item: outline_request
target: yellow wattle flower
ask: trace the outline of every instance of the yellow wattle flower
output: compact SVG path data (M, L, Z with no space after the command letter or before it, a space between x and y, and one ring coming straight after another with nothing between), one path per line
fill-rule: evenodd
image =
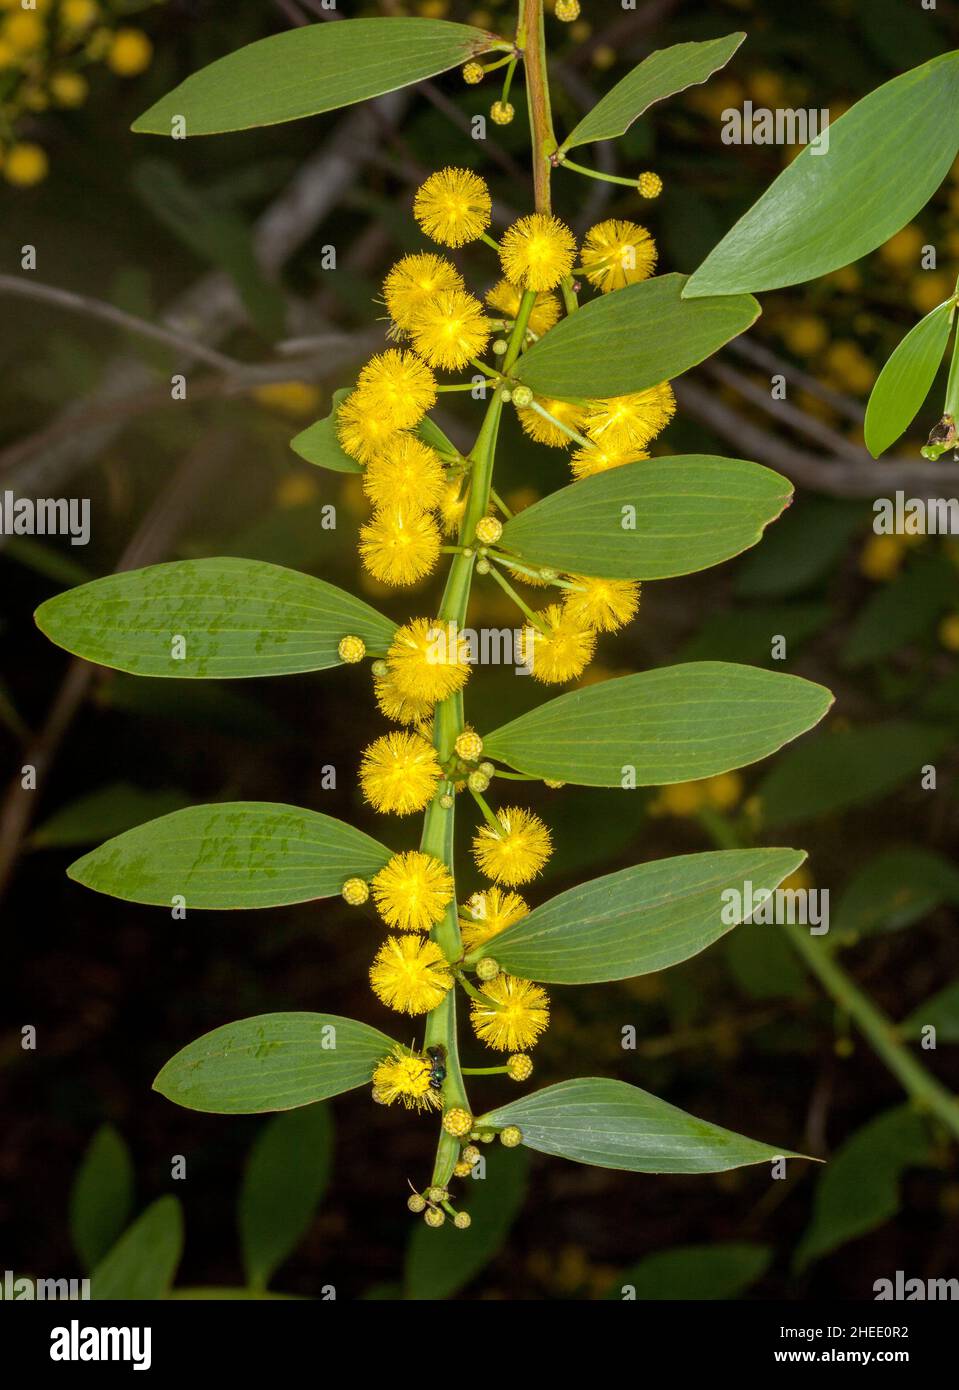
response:
M107 65L117 75L127 77L137 76L149 67L153 54L153 45L149 38L143 31L128 27L120 27L115 32L106 56Z
M405 932L426 932L443 919L446 907L453 899L455 889L452 875L441 861L423 851L409 851L394 856L372 879L372 892L377 909L388 927Z
M491 197L485 181L472 171L449 167L431 175L416 192L413 208L414 216L426 235L438 243L455 248L477 239L489 226L491 214Z
M521 660L530 667L533 678L545 683L562 683L580 675L594 655L596 640L595 630L575 617L565 605L553 604L535 614L544 631L529 625L522 630L520 642Z
M530 908L520 895L492 886L482 892L474 893L460 913L459 921L462 940L465 948L470 951L483 944L528 914Z
M630 621L638 611L640 600L640 585L637 581L571 576L578 588L566 591L564 609L573 622L604 632L616 631Z
M438 504L438 508L444 534L448 536L455 537L458 533L461 521L466 509L467 495L463 490L462 479L455 479L446 486Z
M390 936L377 952L370 970L371 987L381 1002L398 1011L414 1015L428 1012L439 1004L453 984L453 977L448 963L436 942L409 934L398 937Z
M488 308L495 311L506 320L511 322L515 320L519 310L523 292L508 280L502 279L486 293L485 301ZM556 324L560 315L560 304L558 298L547 290L537 294L528 322L528 331L538 338Z
M471 1023L478 1038L494 1049L514 1053L525 1052L535 1044L549 1023L549 1000L544 990L533 982L501 974L483 985L483 992L491 1002L487 1003L474 1000L471 1007Z
M649 278L655 269L657 254L654 240L644 227L629 221L609 219L591 228L585 237L581 258L583 272L590 283L606 293Z
M449 261L432 253L419 253L405 256L391 268L384 283L384 297L388 313L398 328L406 332L411 330L416 313L425 306L434 295L440 291L465 290L465 283L458 269Z
M394 688L404 699L438 702L462 688L469 676L470 669L466 639L454 624L424 618L414 620L397 630L386 657Z
M485 350L492 328L479 300L464 290L438 291L414 315L410 331L416 351L432 366L449 370L460 369Z
M593 402L586 418L586 434L603 448L643 448L664 429L674 415L676 407L675 398L669 383L661 383L644 391Z
M378 1063L373 1072L372 1081L379 1102L388 1105L400 1101L405 1108L419 1111L443 1107L441 1093L432 1089L429 1084L431 1065L429 1060L400 1045L396 1045L388 1057Z
M517 407L517 414L524 432L535 441L553 447L568 447L574 442L569 434L551 421L546 419L531 407ZM586 408L575 403L546 397L537 399L537 403L560 423L578 432L582 432L587 414Z
M572 270L576 248L575 238L570 228L553 215L542 213L535 213L518 220L508 228L500 243L500 257L506 277L510 282L527 290L545 291L555 288Z
M363 489L376 507L383 507L428 509L438 506L444 496L445 474L437 452L412 433L400 433L387 442L382 451L374 456L367 465L362 478Z
M404 731L392 731L375 740L363 753L359 775L364 796L378 811L408 814L424 809L433 798L441 772L434 747L418 734Z
M430 702L405 696L399 692L391 676L374 677L374 694L379 709L386 717L394 722L422 727L431 719L433 707Z
M342 403L337 412L336 426L338 439L344 451L362 464L366 464L394 438L398 432L394 425L362 404L354 390Z
M413 428L435 403L437 398L435 377L430 369L415 353L399 349L391 349L375 356L360 370L357 386L351 397L358 407L380 416L396 430Z
M576 480L631 463L649 458L648 451L640 448L591 445L589 448L580 447L575 450L571 459L571 470Z
M522 808L508 807L499 809L496 814L500 829L485 823L479 826L473 841L473 854L479 868L487 877L509 885L516 885L529 881L539 873L553 851L549 829L537 815Z
M390 508L376 511L371 520L360 530L359 551L364 566L377 579L386 584L400 586L412 584L431 572L439 558L441 541L438 525L430 513L413 508Z

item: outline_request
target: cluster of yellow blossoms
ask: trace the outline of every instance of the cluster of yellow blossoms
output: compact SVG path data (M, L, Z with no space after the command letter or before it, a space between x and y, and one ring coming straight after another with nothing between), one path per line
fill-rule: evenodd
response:
M0 172L8 184L24 188L42 182L49 170L49 160L45 148L34 140L20 138L21 127L49 108L70 109L81 107L87 100L90 85L83 69L102 62L117 76L132 77L144 71L152 60L152 43L140 29L117 24L109 0L31 0L28 6L20 0L0 0Z

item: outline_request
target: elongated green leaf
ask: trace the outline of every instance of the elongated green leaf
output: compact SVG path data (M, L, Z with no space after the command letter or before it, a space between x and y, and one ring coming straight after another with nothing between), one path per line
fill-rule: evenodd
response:
M175 898L184 898L186 910L275 907L339 894L346 878L357 875L368 879L387 863L392 852L364 833L335 818L303 808L270 802L230 802L185 808L123 833L71 864L68 876L87 887L131 902L169 906Z
M468 25L416 18L360 19L293 28L247 45L191 75L133 123L133 132L171 136L176 132L175 120L182 117L185 136L205 135L275 124L321 113L375 97L435 75L491 48L496 37Z
M167 1195L152 1203L120 1238L93 1273L91 1280L91 1297L96 1300L140 1301L161 1299L167 1294L173 1282L183 1249L183 1218L181 1205L175 1197Z
M105 1124L94 1135L75 1178L70 1195L69 1220L72 1243L85 1269L90 1270L97 1266L114 1244L127 1224L133 1206L134 1172L128 1146L113 1125Z
M361 636L373 656L386 653L396 625L360 600L317 578L265 562L228 558L177 561L105 577L52 598L36 609L36 623L49 639L73 654L104 666L142 676L209 678L268 676L321 670L340 664L338 644L345 635Z
M865 443L870 453L877 458L904 433L922 406L934 382L948 342L955 304L948 300L929 313L902 339L885 364L872 390L865 415Z
M200 1037L172 1057L158 1073L152 1088L184 1108L213 1113L245 1114L287 1110L318 1101L368 1083L376 1063L394 1047L393 1040L366 1024L334 1015L302 1012L264 1014L227 1024Z
M334 392L330 412L327 416L297 434L290 442L290 447L307 462L333 471L351 473L363 473L362 467L342 449L337 436L335 422L336 411L341 403L351 392L351 388L344 388Z
M653 1173L695 1173L718 1172L779 1157L802 1157L783 1149L775 1149L696 1118L637 1087L609 1078L581 1078L552 1085L499 1108L477 1120L477 1126L501 1129L509 1125L519 1126L526 1147L586 1164L629 1171Z
M864 935L902 930L923 919L945 902L959 907L959 870L946 856L918 847L887 848L861 867L847 884L839 901L830 939L835 945L856 944Z
M943 612L959 605L959 575L945 552L928 550L911 560L906 570L892 583L878 585L857 615L848 633L841 655L842 664L850 668L860 667L892 655L904 646L919 642L934 631Z
M562 143L562 152L586 143L614 138L623 134L633 122L654 104L705 81L716 71L726 65L746 37L745 33L737 32L724 37L707 41L678 44L651 54L602 97Z
M904 1037L917 1040L923 1038L923 1030L931 1026L936 1029L936 1042L959 1043L959 981L955 981L919 1005L899 1026L899 1030Z
M903 1105L880 1114L850 1136L830 1159L818 1181L813 1206L813 1216L793 1259L798 1271L843 1244L886 1223L899 1209L899 1183L906 1169L930 1161L930 1137L924 1120L911 1106Z
M765 526L780 514L792 496L793 486L777 473L750 462L703 454L642 461L595 474L549 495L512 518L504 528L502 546L527 561L587 575L606 578L659 579L695 572L728 559L759 541Z
M328 1180L332 1157L332 1124L327 1106L311 1105L275 1116L263 1127L250 1152L244 1173L239 1206L239 1226L244 1269L248 1283L256 1290L264 1290L276 1269L294 1250L309 1228Z
M945 176L959 149L959 51L942 55L885 83L828 126L827 138L806 147L714 249L690 279L683 293L689 298L775 289L812 279L853 262L879 246L907 223L928 201Z
M493 956L508 973L541 982L571 984L617 980L664 969L699 953L744 920L735 898L724 896L731 889L743 900L747 881L755 893L776 888L806 857L803 851L777 848L708 852L652 862L607 875L564 892L486 942L472 956Z
M542 396L557 398L605 398L641 391L677 376L711 356L720 347L746 330L760 314L759 304L749 296L726 296L707 301L681 298L686 276L669 274L632 285L589 302L551 329L518 361L513 375Z
M701 662L658 669L599 683L559 696L484 737L484 756L504 761L520 772L591 786L650 786L699 779L746 765L766 756L820 721L833 699L827 689L792 675L718 662Z
M682 1246L656 1252L646 1257L619 1277L607 1297L631 1301L720 1300L736 1298L761 1277L770 1263L772 1251L769 1247L750 1243L729 1242L702 1246Z
M183 793L170 790L147 792L125 782L117 782L98 789L60 808L38 827L28 840L32 849L59 848L87 845L117 834L142 821L148 816L168 813L185 807L190 801Z

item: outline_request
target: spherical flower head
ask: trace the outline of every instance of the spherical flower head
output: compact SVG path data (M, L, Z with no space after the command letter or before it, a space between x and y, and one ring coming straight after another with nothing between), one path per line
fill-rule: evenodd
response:
M150 40L145 33L135 28L121 27L116 30L106 57L107 66L117 75L127 77L139 75L149 66L152 60L153 48Z
M439 860L421 851L409 851L395 856L372 879L372 890L377 909L389 927L406 932L426 931L443 919L446 907L454 897L454 882L449 872Z
M654 199L662 192L663 184L662 179L656 173L648 171L641 174L637 181L637 187L641 196L648 199Z
M82 29L90 26L99 17L99 7L95 0L62 0L60 8L60 21L66 26L72 29Z
M515 1082L522 1082L528 1079L533 1071L533 1062L527 1054L518 1053L507 1058L506 1068L508 1077Z
M461 1160L455 1163L453 1171L454 1176L461 1178L470 1176L471 1170L471 1165Z
M404 731L392 731L373 742L364 752L359 775L365 797L378 811L410 814L424 809L433 798L441 772L434 747L418 734Z
M422 1213L425 1209L427 1204L425 1199L420 1193L412 1193L407 1200L407 1206L410 1211L415 1214Z
M583 428L587 417L586 409L576 403L543 397L537 399L537 404L551 415L557 423L547 419L531 406L527 407L519 406L517 411L522 428L527 435L537 442L553 447L566 448L573 442L570 435L559 426L564 425L578 432Z
M354 390L342 403L337 412L336 426L338 439L345 453L363 464L367 464L398 432L392 424L362 404Z
M550 831L538 816L522 808L509 807L500 809L497 813L498 829L488 824L481 824L473 841L473 854L479 868L487 877L509 885L517 885L533 879L541 870L552 852Z
M341 890L341 896L346 903L351 906L360 906L366 903L370 895L369 885L364 879L354 876L345 881Z
M489 309L495 311L510 323L514 322L519 312L523 292L508 280L502 279L485 295L485 301ZM547 292L539 292L536 297L528 322L527 331L535 337L540 337L556 324L560 316L560 302L554 294ZM528 390L528 388L518 388L512 395L515 402L518 390Z
M744 788L741 776L736 771L730 771L705 779L700 784L708 804L718 810L727 811L735 807L742 798Z
M469 1112L461 1107L452 1107L444 1113L442 1121L443 1129L453 1137L464 1137L470 1133L473 1125L473 1119Z
M475 534L476 540L482 545L493 545L501 538L503 530L502 524L498 518L490 514L481 518L477 523Z
M629 221L610 219L593 227L585 237L582 253L582 261L585 277L594 285L606 293L646 279L653 273L657 256L655 242L644 227Z
M410 330L416 350L434 367L450 370L461 369L473 358L484 352L491 333L491 324L484 314L481 303L470 293L459 289L438 292L417 311Z
M24 9L17 3L13 13L7 17L3 26L3 42L15 55L26 55L35 51L44 44L46 37L46 25L41 15L34 9Z
M511 102L497 101L492 106L490 112L491 118L495 124L508 125L513 121L515 114L515 110Z
M366 654L366 645L362 638L354 635L347 635L342 638L338 645L338 654L341 661L348 664L354 664L362 661Z
M469 676L469 653L466 639L455 623L446 624L430 619L416 619L397 630L387 655L387 661L394 688L403 698L437 702L447 698L462 688Z
M444 495L445 477L438 453L414 434L400 433L387 442L382 451L374 456L367 465L362 477L362 488L376 507L425 510L436 507Z
M465 761L474 762L478 760L483 750L483 741L480 735L472 730L464 730L455 740L454 748L457 755Z
M666 785L662 787L652 807L655 815L691 816L698 812L706 802L701 782L686 782Z
M443 953L435 942L407 934L399 937L389 936L377 953L370 971L370 981L374 992L384 1004L400 1012L416 1015L428 1012L439 1004L453 984L453 977Z
M450 1196L448 1189L440 1185L433 1185L426 1190L426 1194L428 1201L437 1204L447 1200Z
M520 661L529 668L534 678L544 683L563 683L580 675L594 654L596 641L595 630L569 613L565 605L553 604L536 614L540 628L529 625L522 629L519 644Z
M399 329L406 332L411 330L416 313L440 291L463 290L465 286L462 275L451 262L433 253L418 253L405 256L391 268L384 283L384 299L390 316Z
M400 1045L396 1045L388 1057L378 1063L373 1072L373 1084L377 1090L380 1103L389 1105L399 1101L406 1109L425 1110L439 1108L442 1103L439 1096L429 1085L431 1069L429 1060Z
M562 22L571 23L578 19L581 12L580 0L556 0L554 11L556 18Z
M567 591L564 603L565 612L574 624L605 632L616 631L630 621L638 611L640 599L640 585L637 581L571 576L578 587Z
M68 109L77 108L83 105L88 95L89 85L85 77L78 72L62 71L51 75L49 86L51 95L57 106Z
M410 585L429 574L435 566L440 555L441 539L437 523L430 513L414 508L384 508L376 511L371 519L360 531L359 552L364 566L375 578L388 585L399 586Z
M649 458L648 451L639 448L623 447L616 448L606 445L590 444L590 447L579 447L574 451L571 461L571 469L575 479L577 480L627 464Z
M484 67L476 61L465 64L462 70L462 76L465 82L469 85L476 85L483 81L484 74Z
M466 496L463 492L461 480L457 479L447 485L440 500L438 509L444 535L451 536L457 535L466 507Z
M48 156L41 145L31 142L17 142L9 147L0 165L4 179L12 186L25 188L39 184L47 177L49 170Z
M585 427L587 435L604 449L643 448L664 429L674 415L676 406L674 395L669 383L662 383L644 391L593 402L587 416Z
M461 1160L467 1164L471 1169L481 1157L481 1153L479 1149L475 1144L471 1143L461 1150Z
M500 968L498 962L491 957L482 957L477 963L476 968L477 978L481 981L488 981L494 979L500 972Z
M474 893L460 913L459 920L463 943L467 950L473 951L528 914L530 909L520 895L492 886L484 891Z
M472 171L449 167L431 175L416 192L413 209L415 218L425 233L436 242L454 248L475 240L487 230L491 215L491 197L485 181Z
M488 775L476 769L470 773L467 779L467 785L471 791L483 794L488 788L490 784L490 779Z
M424 1213L424 1221L430 1228L441 1228L445 1223L446 1217L444 1211L437 1207L429 1207Z
M523 1137L521 1129L517 1126L507 1126L499 1133L499 1138L502 1145L509 1148L519 1146L522 1142Z
M505 974L501 974L484 986L483 992L488 1002L474 1000L471 1007L471 1023L478 1038L494 1049L511 1053L524 1052L533 1046L549 1023L549 1000L544 990L533 982Z
M394 722L417 726L419 732L423 732L431 718L433 706L430 702L404 696L397 689L389 673L374 679L374 693L378 707L386 717Z
M453 1222L455 1228L459 1230L464 1230L469 1228L471 1224L471 1217L469 1213L465 1211L460 1211L455 1214Z
M361 369L353 398L358 406L382 417L396 430L413 428L436 402L436 383L432 371L414 352L400 349L391 349L375 356Z
M500 257L507 280L526 290L546 291L555 288L572 270L576 248L575 238L571 230L555 216L543 213L535 213L520 219L507 229L500 244Z

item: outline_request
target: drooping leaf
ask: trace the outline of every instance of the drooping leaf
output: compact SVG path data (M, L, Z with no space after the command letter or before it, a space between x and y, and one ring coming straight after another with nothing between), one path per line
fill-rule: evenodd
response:
M799 1271L839 1246L884 1224L899 1210L899 1184L905 1169L929 1162L930 1139L925 1122L915 1110L905 1104L880 1114L847 1138L825 1166L816 1186L812 1219L795 1254L794 1265Z
M936 1030L936 1042L959 1043L959 981L954 981L922 1003L899 1025L899 1031L903 1037L918 1040L924 1036L924 1030L931 1026Z
M724 37L703 42L681 43L652 53L599 100L562 143L561 150L565 151L582 144L614 138L623 134L635 120L656 103L705 81L716 71L726 65L746 37L745 33L737 32Z
M173 790L148 792L124 782L117 782L98 789L58 809L32 833L28 843L34 849L63 848L92 843L116 834L142 821L146 816L166 814L188 805L188 797Z
M69 1221L72 1244L85 1270L94 1269L115 1243L127 1224L132 1210L134 1191L134 1170L129 1150L123 1138L111 1124L104 1124L94 1134L75 1177L70 1195Z
M743 332L759 317L759 304L749 296L723 296L707 301L681 298L686 277L668 273L592 300L556 325L519 359L513 375L541 396L556 398L604 398L641 391L677 376L706 359L726 343Z
M526 773L591 786L651 786L699 779L746 765L767 756L817 723L828 709L833 697L827 689L792 675L718 662L701 662L652 670L595 684L561 695L484 737L484 755Z
M742 913L723 895L730 889L745 897L744 883L750 882L754 892L774 889L804 861L805 852L788 849L750 849L693 854L636 866L581 884L557 896L483 944L472 956L490 955L510 974L546 983L572 984L616 980L661 970L696 955L742 921Z
M955 305L950 301L938 306L917 323L901 341L887 360L872 390L865 415L865 444L876 459L904 433L922 406L933 384L946 349Z
M363 473L362 467L342 449L337 436L335 421L337 409L351 392L351 388L343 388L333 393L330 414L298 433L290 442L290 447L308 463L337 472Z
M946 53L885 83L828 126L825 138L806 147L718 244L687 283L684 293L688 298L770 290L813 279L859 259L889 239L927 203L944 178L959 149L959 53Z
M607 1078L580 1078L549 1086L503 1106L477 1119L477 1126L501 1129L514 1124L520 1128L526 1147L585 1164L637 1172L658 1173L701 1173L726 1171L743 1165L802 1155L770 1147L694 1117L633 1085Z
M692 573L728 559L759 541L766 526L780 514L792 496L792 485L777 473L748 461L701 455L646 460L599 473L556 491L514 516L503 528L502 547L527 561L596 577L650 580Z
M831 940L839 944L856 943L863 935L901 930L921 920L943 903L959 904L959 870L943 855L918 847L888 848L863 865L847 884L837 905Z
M726 1300L738 1297L764 1274L771 1260L772 1250L767 1246L742 1242L724 1242L712 1245L675 1247L650 1254L622 1274L606 1297L639 1301L682 1301Z
M434 1231L420 1221L414 1227L407 1247L405 1265L405 1296L412 1300L438 1300L450 1297L470 1282L485 1266L504 1243L525 1198L528 1170L528 1156L521 1152L502 1154L489 1151L483 1153L487 1163L486 1177L467 1180L460 1190L463 1208L470 1214L471 1224L466 1231L455 1230L450 1222Z
M224 1025L198 1038L168 1060L155 1079L152 1088L183 1108L223 1114L245 1114L288 1110L331 1097L369 1082L375 1066L396 1044L376 1029L354 1020L333 1015L302 1012L263 1014Z
M319 1104L306 1106L278 1115L264 1125L251 1148L244 1171L239 1203L239 1228L244 1270L251 1289L264 1291L275 1271L299 1244L312 1222L329 1177L332 1158L332 1124L328 1108Z
M182 1207L175 1197L167 1195L153 1202L124 1233L94 1271L91 1280L91 1297L96 1300L144 1301L164 1298L172 1285L182 1253L184 1237Z
M171 136L178 116L185 124L184 135L191 137L275 124L325 112L372 98L436 75L490 49L497 42L494 36L467 25L417 18L360 18L293 28L240 48L188 77L133 123L133 132Z
M368 879L386 864L392 852L364 833L335 818L303 808L270 802L232 802L186 808L122 833L71 864L68 875L86 887L128 901L169 907L175 898L184 898L186 909L228 909L272 907L310 901L339 893L346 878L357 875Z
M384 655L396 626L359 599L317 578L265 562L228 558L176 561L108 576L50 599L36 610L36 623L49 639L71 653L98 664L142 676L212 678L267 676L320 670L341 664L337 645L346 634L362 637L371 655Z

